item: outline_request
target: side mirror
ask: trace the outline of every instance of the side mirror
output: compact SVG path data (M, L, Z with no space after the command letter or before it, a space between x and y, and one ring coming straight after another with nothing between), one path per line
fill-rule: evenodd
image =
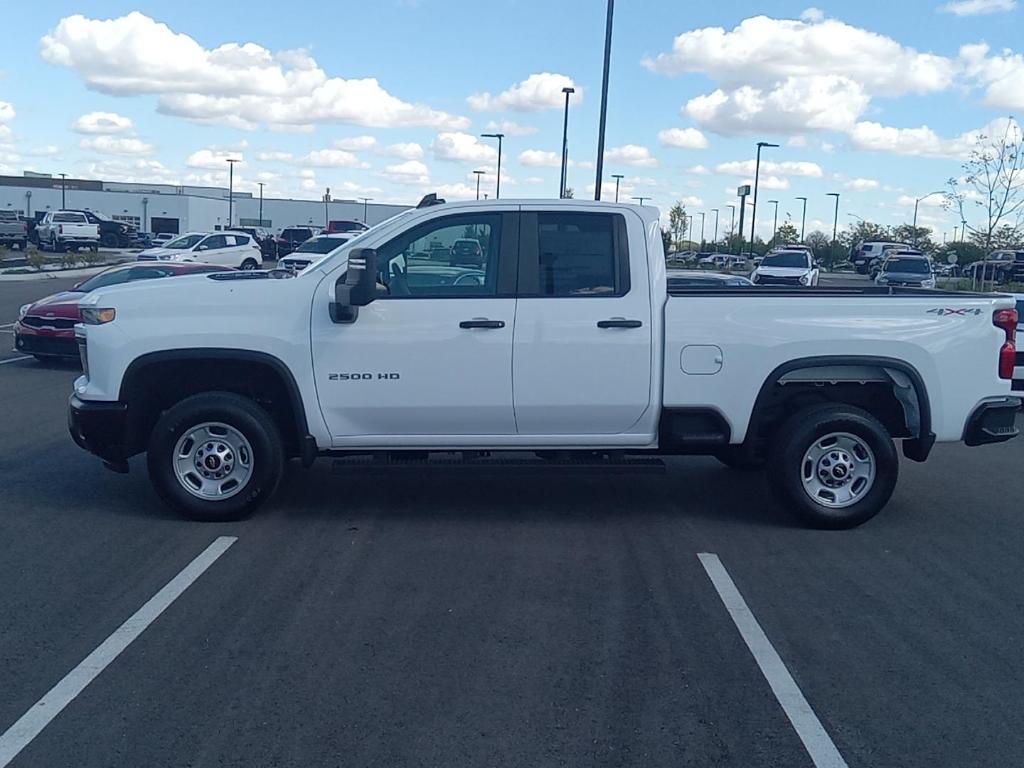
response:
M377 255L375 249L359 248L349 252L347 271L344 278L338 280L335 286L335 299L330 306L330 312L333 323L353 323L358 315L358 307L369 305L377 296Z
M205 251L209 249L209 246L205 245L201 245L196 249L199 251Z

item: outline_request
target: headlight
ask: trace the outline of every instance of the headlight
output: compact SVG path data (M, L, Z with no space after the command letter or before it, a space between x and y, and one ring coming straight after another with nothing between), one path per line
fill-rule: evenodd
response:
M18 315L19 320L25 316L32 305L30 302L29 304L25 304L20 307Z
M922 282L922 288L936 288L936 282L934 278L932 278Z
M112 308L80 307L82 322L89 325L98 325L110 323L116 318L116 310Z
M171 255L161 254L163 255L158 255L158 260L171 260Z

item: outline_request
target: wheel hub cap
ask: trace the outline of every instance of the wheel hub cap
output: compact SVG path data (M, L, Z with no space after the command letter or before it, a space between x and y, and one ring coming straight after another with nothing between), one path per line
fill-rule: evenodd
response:
M220 500L229 498L243 489L252 472L252 449L248 441L240 431L226 424L211 422L198 425L186 431L177 442L173 458L174 472L180 484L192 495L207 500Z
M877 471L874 455L867 443L857 436L849 433L831 433L818 438L806 451L802 465L802 475L803 487L808 496L817 503L833 508L842 508L850 506L864 497L873 485Z

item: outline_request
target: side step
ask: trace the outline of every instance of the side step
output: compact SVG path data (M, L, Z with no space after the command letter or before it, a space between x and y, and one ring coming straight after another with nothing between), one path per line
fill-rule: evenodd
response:
M601 460L597 458L583 457L576 459L550 459L519 457L493 457L451 458L450 453L437 458L405 458L398 456L384 454L371 456L357 456L333 459L331 474L343 475L348 473L369 474L388 474L398 470L422 471L440 474L497 474L512 473L517 474L598 475L665 474L665 464L660 458L628 457Z

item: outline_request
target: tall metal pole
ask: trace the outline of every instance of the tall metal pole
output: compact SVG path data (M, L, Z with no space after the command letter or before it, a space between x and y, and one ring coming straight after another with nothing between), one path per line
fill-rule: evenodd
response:
M778 208L779 200L769 200L768 203L774 203L774 212L773 227L772 242L772 246L775 247L776 243L775 241L777 236L777 220Z
M701 211L700 213L702 222L701 227L701 243L700 250L703 252L705 244L704 234L705 222L705 212Z
M330 191L329 187L327 187L323 198L325 206L325 224L324 229L326 230L329 226L329 209Z
M363 211L363 223L368 225L367 217L368 215L368 202L373 198L363 197L359 198L363 203L364 210Z
M755 170L755 176L753 192L753 204L751 216L750 237L750 252L752 257L754 252L754 244L757 200L759 179L759 170L761 149L765 147L778 147L779 145L766 142L757 142L757 148Z
M715 213L715 217L714 232L713 241L715 244L715 248L716 254L718 249L718 235L719 213L719 209L717 208L711 210Z
M498 142L497 174L495 199L500 199L500 193L501 168L502 146L502 141L505 134L501 133L486 133L481 135L481 137L492 138L497 138Z
M562 149L561 168L559 196L560 199L566 197L568 152L567 147L567 130L570 94L574 93L575 89L571 87L563 87L562 90L565 96Z
M625 176L622 174L612 174L612 176L615 180L615 202L619 202L619 190L620 180Z
M730 238L735 235L735 218L736 206L733 204L728 204L727 207L729 207L731 211L730 223L730 227L729 234Z
M798 197L795 199L802 200L803 206L801 224L800 242L803 243L804 241L805 223L806 217L807 197Z
M230 158L225 161L229 164L229 210L227 228L231 229L233 222L233 166L239 160Z
M644 196L633 196L635 197L631 197L631 199L638 200L638 204L642 207L644 199L649 201L650 197Z
M480 190L481 176L486 173L484 170L474 170L473 172L476 176L476 200L480 200Z
M597 154L595 186L595 200L600 201L603 175L603 158L604 154L608 90L614 6L614 0L607 0L607 10L602 87Z
M912 229L913 240L915 248L918 244L917 223L918 210L918 206L920 202L928 198L937 194L944 194L944 191L934 191L919 198L915 198L915 202Z
M61 204L62 209L66 208L66 186L65 181L67 173L60 173L61 181L62 205Z
M838 213L840 193L827 193L827 196L833 196L835 199L835 204L834 223L832 243L831 254L834 261L835 258L835 250L837 238L837 231Z
M260 223L259 226L263 227L263 208L264 182L257 182L260 190L259 205L259 214L258 214Z

